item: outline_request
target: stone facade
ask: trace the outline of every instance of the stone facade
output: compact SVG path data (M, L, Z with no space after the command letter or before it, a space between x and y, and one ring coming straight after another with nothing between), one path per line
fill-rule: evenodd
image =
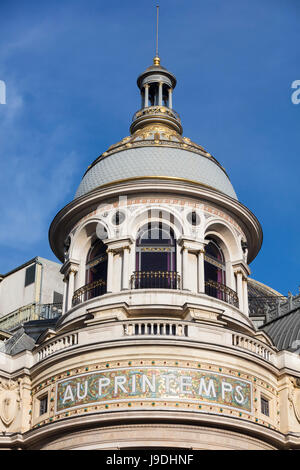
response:
M256 329L249 315L248 296L249 265L262 245L262 230L255 216L234 197L192 176L135 174L133 178L113 179L114 175L107 175L110 184L93 181L93 188L83 192L57 214L50 228L50 245L61 262L65 285L63 313L55 325L42 333L31 350L25 349L16 355L0 354L0 447L30 449L121 449L155 447L168 447L192 449L285 449L300 448L300 355L285 350L279 351L265 331ZM174 77L156 61L139 80L144 111L135 115L132 131L132 151L138 159L140 145L133 144L137 136L150 148L162 144L168 149L166 134L173 147L182 148L181 125L171 108ZM211 163L221 172L219 163L198 146L196 156L200 161L211 157ZM107 151L101 161L114 158L116 152ZM162 235L168 228L169 232L163 242ZM120 151L126 165L126 152ZM144 236L151 230L150 242ZM220 255L212 255L209 247ZM168 154L172 165L172 151ZM154 136L149 144L149 134Z

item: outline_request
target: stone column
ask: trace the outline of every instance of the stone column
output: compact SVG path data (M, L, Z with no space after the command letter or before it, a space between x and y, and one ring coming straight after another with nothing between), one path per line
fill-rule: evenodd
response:
M204 293L205 291L205 283L204 264L204 254L205 252L202 248L198 253L198 292L200 293Z
M148 107L149 105L149 85L147 84L144 86L145 90L144 106L144 107Z
M172 88L169 88L168 91L168 106L171 110L172 108Z
M74 293L74 283L76 270L72 269L69 271L68 288L68 299L67 306L68 304L68 309L69 311L72 307L72 300Z
M161 82L159 82L159 90L158 101L158 105L161 106L162 106L162 89L163 83Z
M248 298L248 292L247 279L245 276L243 279L243 311L245 315L249 316Z
M67 286L68 288L67 281L67 280L64 276L63 282L64 280L64 286L63 303L63 307L62 312L63 314L66 313L67 309L67 291L68 293Z
M243 275L241 271L237 271L236 273L237 285L237 293L239 301L239 308L242 312L244 307L243 302Z
M123 255L122 274L122 289L129 289L129 253L130 251L128 246L125 246L123 250Z
M184 290L188 290L188 250L187 248L183 246L182 251L182 278L183 276L182 283L182 287Z
M112 292L113 288L113 268L114 258L114 254L113 250L108 249L107 252L108 257L107 272L107 293Z

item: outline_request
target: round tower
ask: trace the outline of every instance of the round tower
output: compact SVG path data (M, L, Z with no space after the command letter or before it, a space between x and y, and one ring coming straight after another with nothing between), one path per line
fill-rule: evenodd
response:
M275 404L274 348L264 332L257 333L249 317L247 283L250 263L258 253L262 242L261 226L252 212L239 201L225 169L209 152L183 135L180 117L173 107L176 79L155 56L154 63L139 76L137 82L141 97L141 108L134 114L129 135L110 147L90 165L84 175L73 200L58 213L51 224L49 236L52 249L61 262L65 283L64 312L54 331L49 331L40 339L39 364L35 370L33 395L35 401L47 392L50 400L49 415L44 419L51 424L43 448L124 448L168 447L201 449L212 448L273 448L278 427ZM263 395L268 402L270 412L265 415L257 403ZM44 422L36 415L36 427Z

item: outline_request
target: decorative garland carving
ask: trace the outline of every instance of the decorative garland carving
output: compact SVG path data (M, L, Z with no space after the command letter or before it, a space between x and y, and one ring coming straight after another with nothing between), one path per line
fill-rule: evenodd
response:
M290 379L290 385L288 393L288 399L290 403L290 408L292 408L296 417L297 420L300 424L300 378L295 377Z

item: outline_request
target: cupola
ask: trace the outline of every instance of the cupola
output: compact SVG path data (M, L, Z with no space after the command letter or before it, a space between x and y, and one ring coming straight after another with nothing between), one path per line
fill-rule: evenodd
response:
M173 109L173 91L176 86L176 80L175 76L160 64L160 58L155 55L152 65L145 70L137 79L137 84L140 90L141 96L141 109L135 113L130 129L131 134L149 124L158 123L163 124L182 135L182 128L179 116Z

